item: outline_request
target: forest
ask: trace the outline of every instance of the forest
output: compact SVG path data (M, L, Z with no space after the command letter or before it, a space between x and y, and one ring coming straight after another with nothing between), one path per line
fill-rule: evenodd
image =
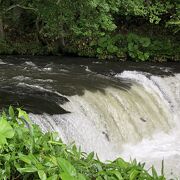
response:
M47 1L39 0L0 0L0 55L10 55L14 54L23 55L68 55L90 57L96 57L100 59L109 59L143 61L178 61L180 53L179 41L180 29L180 5L178 0L85 0L79 0L73 1L67 0Z

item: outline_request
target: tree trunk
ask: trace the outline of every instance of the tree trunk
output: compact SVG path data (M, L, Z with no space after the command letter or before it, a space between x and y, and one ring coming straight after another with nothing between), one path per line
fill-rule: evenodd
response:
M1 16L0 17L0 40L3 40L4 38L4 33L3 20Z

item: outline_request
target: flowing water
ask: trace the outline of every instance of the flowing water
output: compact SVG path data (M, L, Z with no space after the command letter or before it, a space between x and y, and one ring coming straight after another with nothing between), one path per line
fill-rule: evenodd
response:
M162 161L164 158L166 175L170 178L175 176L180 178L180 91L180 64L176 63L163 64L123 62L119 63L115 62L103 62L91 59L67 58L50 57L46 58L42 57L33 58L23 57L1 57L0 62L0 107L7 107L9 104L22 107L29 112L33 122L39 124L44 131L57 131L62 139L67 143L75 142L79 146L86 152L96 151L101 160L112 160L119 156L128 160L136 158L139 161L146 162L147 168L154 164L156 168L160 170Z

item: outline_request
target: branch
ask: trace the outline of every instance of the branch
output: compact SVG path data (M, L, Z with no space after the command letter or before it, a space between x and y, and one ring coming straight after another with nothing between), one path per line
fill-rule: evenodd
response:
M22 8L20 9L31 10L37 12L37 9L29 7L18 5L20 4L18 4L10 6L7 10L6 8L6 12L7 12L17 7Z

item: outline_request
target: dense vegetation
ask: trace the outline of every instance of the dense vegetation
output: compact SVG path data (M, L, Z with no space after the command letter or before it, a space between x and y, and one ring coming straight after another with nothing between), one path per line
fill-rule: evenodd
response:
M77 149L75 145L68 146L62 143L62 141L58 139L56 133L47 133L43 134L37 125L32 124L26 112L18 108L15 112L11 106L8 113L3 112L0 117L0 179L4 180L8 179L17 180L22 179L26 180L31 179L52 180L56 180L60 179L65 180L138 180L165 180L162 167L162 175L158 176L154 168L151 169L151 175L144 168L144 164L137 163L135 160L130 163L124 161L123 159L119 158L112 162L103 163L96 158L94 158L94 153L86 154Z
M131 59L144 61L147 60L156 60L160 61L169 60L179 60L180 48L178 43L180 32L180 5L179 0L84 0L78 0L74 1L68 0L58 0L54 1L48 0L0 0L0 54L29 54L33 55L58 54L66 53L91 57L97 57L103 59L109 59L114 58L122 60Z

